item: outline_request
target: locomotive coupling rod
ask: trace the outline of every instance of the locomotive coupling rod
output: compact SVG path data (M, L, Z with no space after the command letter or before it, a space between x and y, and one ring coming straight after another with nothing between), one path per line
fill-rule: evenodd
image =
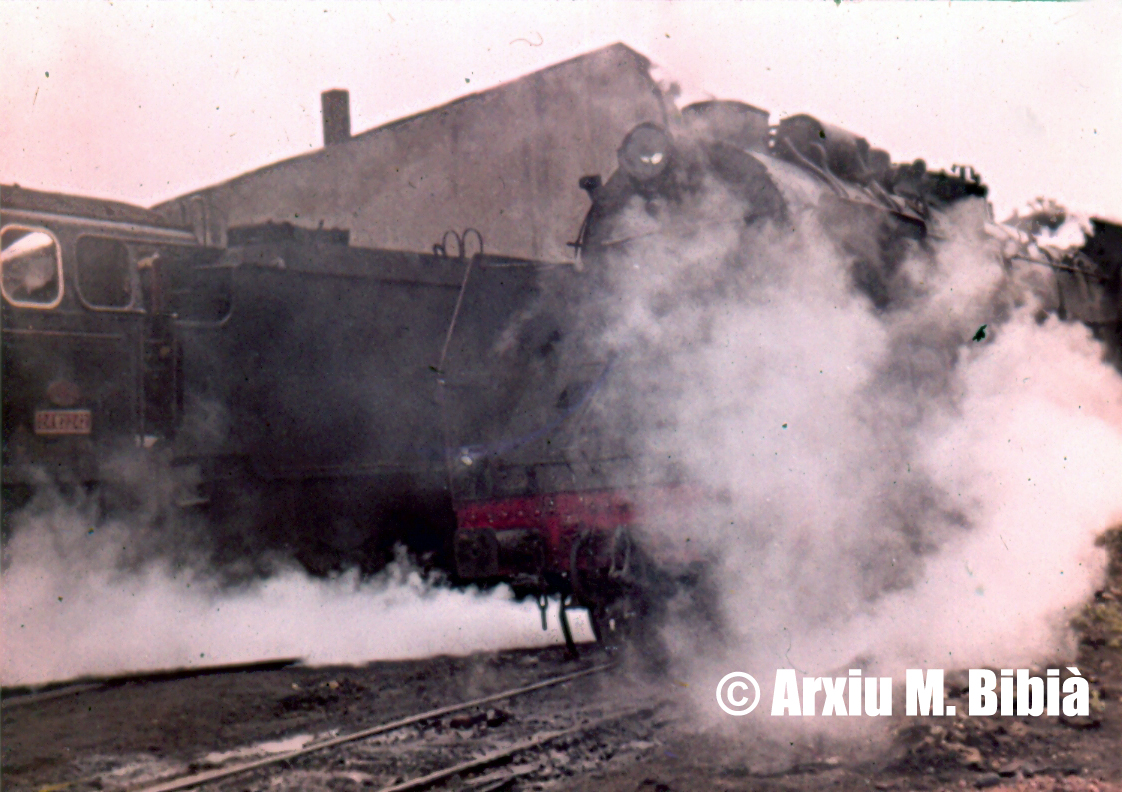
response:
M130 792L174 792L288 760L328 748L395 730L423 721L546 688L611 669L616 664L607 663L564 675L547 679L530 685L508 690L470 701L438 708L349 734L325 740L291 751L225 768L219 768L136 788ZM550 739L555 738L561 734L554 734Z

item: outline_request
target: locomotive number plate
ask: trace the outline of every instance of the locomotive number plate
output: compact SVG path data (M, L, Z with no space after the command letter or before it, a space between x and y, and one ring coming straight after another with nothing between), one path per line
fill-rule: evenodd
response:
M91 433L92 419L91 411L87 409L69 409L67 410L40 410L35 412L34 419L34 432L38 435L87 435Z

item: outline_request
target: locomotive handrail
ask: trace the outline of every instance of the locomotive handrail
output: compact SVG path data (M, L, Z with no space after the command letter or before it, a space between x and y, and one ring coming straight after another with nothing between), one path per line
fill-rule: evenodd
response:
M198 246L198 241L193 233L185 230L152 226L125 221L104 220L29 209L5 208L3 214L17 219L22 218L39 222L51 222L81 225L88 228L115 231L127 234L155 238L161 241L176 241Z
M1068 265L1049 260L1045 261L1025 255L1018 254L1010 257L1011 260L1017 260L1047 266L1055 270L1060 270L1075 273L1105 283L1110 282L1110 277L1105 275L1087 270L1076 266Z
M780 140L797 160L801 165L824 181L838 197L848 198L849 194L836 178L831 174L811 161L804 155L786 138L781 138Z
M466 259L466 246L469 235L474 234L479 243L479 250L473 257L483 256L484 246L482 234L476 228L467 228L461 234L451 229L444 232L440 242L432 246L433 254L442 257L449 258L447 247L447 240L450 234L457 244L457 259Z
M483 255L483 239L481 233L475 229L469 228L464 231L462 236L451 230L446 231L439 246L434 244L434 254L440 255L437 250L445 251L444 241L450 233L457 241L460 259L464 259L465 243L469 233L474 233L478 239L480 248L478 253L468 260L455 305L436 368L437 373L443 372L443 366L460 310L473 264ZM443 380L439 380L442 385Z

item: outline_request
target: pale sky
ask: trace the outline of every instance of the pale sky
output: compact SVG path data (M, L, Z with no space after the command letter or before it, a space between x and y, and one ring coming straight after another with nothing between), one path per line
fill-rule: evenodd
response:
M619 40L652 59L658 79L680 83L686 101L714 97L742 100L772 111L772 120L803 111L862 135L900 161L923 157L933 167L972 163L988 182L999 218L1038 195L1053 197L1076 211L1122 219L1122 3L697 2L518 2L517 1L225 3L183 2L3 3L0 19L0 182L151 204L321 146L319 93L328 88L347 88L351 96L352 128L355 133L489 87Z

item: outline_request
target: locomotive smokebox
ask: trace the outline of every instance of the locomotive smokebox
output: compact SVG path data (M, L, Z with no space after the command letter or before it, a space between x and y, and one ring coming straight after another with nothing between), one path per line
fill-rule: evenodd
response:
M349 140L351 136L349 105L349 91L341 89L327 90L321 94L322 117L324 146L329 146Z

